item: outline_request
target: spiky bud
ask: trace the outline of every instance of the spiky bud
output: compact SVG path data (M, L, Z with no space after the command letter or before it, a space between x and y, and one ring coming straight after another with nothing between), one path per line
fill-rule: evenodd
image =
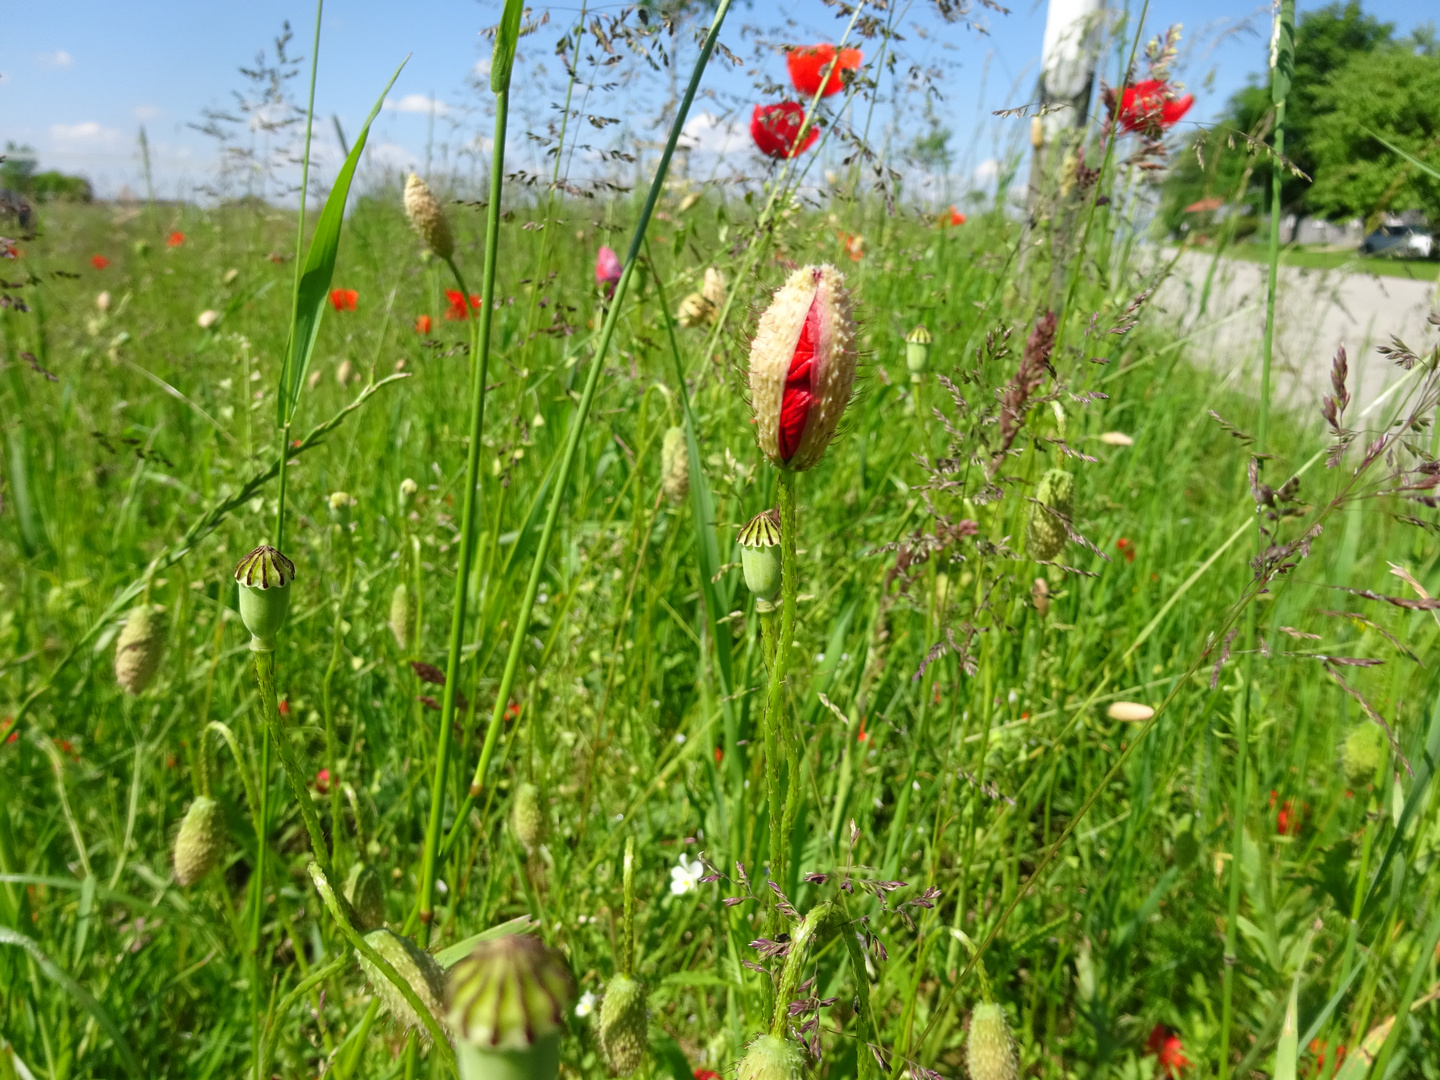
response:
M480 942L472 952L451 969L446 985L447 1019L454 1036L462 1080L553 1080L558 1068L560 1030L573 993L573 984L562 957L530 934L514 934Z
M516 837L528 853L533 852L543 840L545 820L539 787L532 783L525 783L518 786L513 800L511 824Z
M641 1065L648 1043L647 993L643 984L625 974L617 973L608 984L600 1010L598 1028L600 1046L611 1075L621 1077L634 1073Z
M163 651L166 628L163 612L155 605L143 604L134 608L127 614L125 623L116 639L115 672L117 682L128 694L139 695L151 681L158 667Z
M742 572L747 586L760 602L771 603L779 594L782 582L782 564L780 548L781 531L778 511L771 509L757 514L741 531L737 539L741 549Z
M383 882L377 871L366 862L357 862L350 868L343 891L346 899L351 905L362 929L373 930L383 926L385 922L385 910Z
M1027 536L1027 553L1033 560L1046 561L1053 559L1065 545L1068 535L1063 523L1050 511L1055 511L1068 519L1073 515L1074 493L1074 476L1062 468L1052 468L1045 472L1037 486L1035 498L1040 505L1032 505Z
M851 299L839 271L831 265L802 267L791 274L759 321L750 354L749 382L760 450L777 466L799 471L811 468L823 457L852 394L856 362L856 332Z
M662 440L661 460L662 487L667 498L674 504L681 504L689 493L689 457L684 427L672 426L666 432Z
M431 251L441 258L447 260L453 255L454 243L450 227L443 209L425 182L412 172L407 178L403 195L404 209L413 227Z
M435 1017L442 1016L441 1001L444 990L445 975L436 961L409 937L401 936L386 928L380 928L365 934L365 941L391 965ZM360 966L383 1005L401 1025L424 1036L428 1030L419 1016L394 984L362 954L357 953Z
M1343 744L1342 759L1346 776L1352 785L1359 785L1373 780L1384 758L1386 743L1383 733L1374 723L1362 722L1349 733Z
M721 271L713 267L707 267L704 276L701 292L701 296L717 311L724 306L727 295L727 287L725 279Z
M388 618L389 626L399 648L403 651L409 646L409 630L412 615L409 591L406 584L401 583L396 585L391 597Z
M912 375L919 375L928 370L930 354L933 339L929 330L923 324L919 324L906 336L906 365Z
M239 587L239 607L242 620L252 636L251 649L258 652L272 651L277 633L287 618L290 602L290 585L295 575L295 565L276 549L262 544L244 557L237 566L234 575Z
M694 292L685 296L681 302L677 312L676 320L682 327L691 328L709 325L715 319L716 308L699 292Z
M805 1073L803 1056L798 1046L790 1040L764 1033L750 1043L738 1069L737 1080L803 1080Z
M219 807L214 799L202 795L193 800L183 819L175 841L173 860L176 879L181 886L188 886L200 880L217 862L223 850L225 838L223 818Z
M997 1003L985 1002L976 1006L972 1013L966 1048L967 1067L971 1080L1016 1080L1018 1073L1018 1056L1003 1009Z

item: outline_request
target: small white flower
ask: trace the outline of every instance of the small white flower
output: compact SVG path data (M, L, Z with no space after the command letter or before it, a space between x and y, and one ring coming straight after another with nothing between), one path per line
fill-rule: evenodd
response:
M210 329L217 324L221 317L220 313L212 309L207 309L200 314L197 318L197 323L199 327L206 330Z
M703 862L697 859L692 861L682 852L677 866L671 868L671 882L670 887L672 895L679 896L686 894L695 890L705 873L705 868Z
M683 733L676 733L674 740L676 744L683 745L686 740L686 735Z
M574 1010L577 1017L583 1018L592 1014L595 1008L597 999L594 993L590 991L586 991L578 1000Z
M1008 692L1008 700L1011 705L1018 701L1018 693L1013 689Z

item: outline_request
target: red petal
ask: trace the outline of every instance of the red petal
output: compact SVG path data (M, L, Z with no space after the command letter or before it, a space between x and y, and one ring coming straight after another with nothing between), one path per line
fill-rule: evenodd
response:
M785 380L779 420L778 441L781 459L788 462L799 448L814 399L812 380L814 368L814 354L819 332L818 296L812 303L805 319Z

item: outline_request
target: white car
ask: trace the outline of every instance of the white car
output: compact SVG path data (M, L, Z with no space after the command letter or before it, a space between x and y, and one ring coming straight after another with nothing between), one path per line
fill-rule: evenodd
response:
M1426 259L1431 257L1434 247L1434 236L1423 227L1407 225L1383 225L1366 237L1360 248L1362 254L1385 254L1403 258Z

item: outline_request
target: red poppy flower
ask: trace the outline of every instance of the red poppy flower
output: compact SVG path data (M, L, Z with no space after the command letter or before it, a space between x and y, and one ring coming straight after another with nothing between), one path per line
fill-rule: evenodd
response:
M837 51L833 45L820 44L815 46L791 48L787 53L787 65L793 85L800 94L811 97L818 91L827 97L840 92L845 87L842 71L857 71L863 59L862 51L852 48L843 48Z
M1125 131L1156 134L1173 126L1187 113L1194 103L1193 95L1176 96L1169 84L1156 80L1145 80L1126 87L1122 93L1119 114L1120 125Z
M288 716L290 711L287 698L281 698L278 703L278 711L281 716Z
M347 311L356 311L358 296L358 290L338 288L331 290L329 298L333 308L338 312Z
M814 367L814 352L819 333L819 315L818 304L812 303L800 333L786 376L781 403L778 436L778 447L781 458L787 462L799 448L811 407L815 400L812 378Z
M623 265L616 252L607 246L602 246L597 254L594 274L597 286L603 287L608 297L623 274Z
M110 264L110 260L106 257L100 254L95 254L90 260L93 267L98 270L105 270Z
M717 745L714 750L714 759L717 765L723 761L723 749Z
M767 156L777 159L796 156L811 147L819 139L819 129L812 124L803 141L797 142L805 113L804 107L795 102L783 102L778 104L755 107L752 115L751 128L752 137L758 149Z
M315 786L316 790L321 794L329 794L331 783L331 776L330 771L326 768L322 768L316 773Z
M1167 1077L1174 1076L1182 1069L1192 1065L1184 1055L1182 1042L1178 1034L1172 1033L1162 1024L1157 1023L1147 1039L1146 1053L1156 1055L1159 1074Z
M951 226L965 225L967 219L965 214L957 210L955 206L951 204L948 214L948 221Z
M870 736L866 729L866 718L862 715L860 722L857 737L857 742L865 742L869 740Z
M1136 550L1134 542L1124 537L1120 537L1116 542L1117 549L1123 553L1127 562L1133 562L1136 556Z
M414 327L417 333L424 334L430 334L432 327L432 318L427 314L418 315L415 321Z
M451 321L465 321L469 316L465 295L458 290L446 290L446 295L448 306L444 317ZM481 296L472 294L469 298L469 307L478 308L481 302Z
M852 235L845 233L841 233L840 237L842 245L850 259L857 262L863 260L866 250L866 242L862 235Z
M186 239L186 235L180 231L174 231L169 234L166 242L168 247L175 248L183 245Z
M512 721L519 717L521 710L520 703L512 701L507 707L504 716L506 721Z
M1312 1075L1318 1076L1324 1072L1325 1059L1328 1048L1327 1044L1317 1038L1310 1041L1309 1050L1315 1058ZM1337 1072L1344 1060L1347 1048L1343 1045L1337 1045L1335 1052L1335 1063Z
M697 1068L693 1070L694 1080L720 1080L720 1075L713 1071L702 1068Z

